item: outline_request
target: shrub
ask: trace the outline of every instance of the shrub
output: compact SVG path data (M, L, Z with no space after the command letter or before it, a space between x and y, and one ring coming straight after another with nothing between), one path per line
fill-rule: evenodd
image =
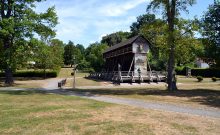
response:
M197 76L198 82L199 82L203 81L203 77L201 76Z
M71 76L74 76L74 72L71 72Z
M217 78L216 77L212 77L212 81L215 82L217 81Z
M191 69L191 75L194 76L200 76L207 77L211 77L215 76L216 77L220 77L220 69L216 68L203 69L199 68L193 68L195 69ZM186 75L186 68L180 69L182 68L176 68L176 71L178 75Z
M81 71L81 72L86 73L94 73L96 71L92 68L86 68L82 70Z
M44 77L45 75L45 73L42 71L18 71L14 73L13 76L16 77ZM59 71L46 71L46 76L48 78L58 77L57 76ZM4 73L0 73L0 77L4 77L5 76Z

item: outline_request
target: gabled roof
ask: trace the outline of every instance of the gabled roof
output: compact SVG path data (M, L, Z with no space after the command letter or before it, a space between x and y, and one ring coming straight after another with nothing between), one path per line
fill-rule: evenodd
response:
M136 41L137 38L141 37L144 38L150 45L150 43L147 39L140 35L138 35L133 37L129 39L127 39L127 40L112 46L108 48L103 52L106 53L110 51L114 50L121 47L132 44Z

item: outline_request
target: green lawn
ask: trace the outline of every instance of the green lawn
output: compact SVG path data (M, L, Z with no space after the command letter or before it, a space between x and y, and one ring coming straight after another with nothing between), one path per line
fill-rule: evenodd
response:
M10 135L29 134L33 135L44 134L52 134L50 135L58 134L91 135L95 134L99 135L103 134L108 135L116 134L125 135L130 134L134 135L149 134L219 134L220 121L219 119L199 117L198 116L184 115L176 113L156 111L131 107L112 104L79 98L80 97L58 95L41 93L33 91L21 91L17 92L9 91L0 91L0 134L5 135Z
M103 87L99 89L77 89L77 91L90 92L94 94L97 94L111 96L116 96L126 98L132 98L150 101L157 102L166 102L172 104L179 104L187 106L208 107L212 107L219 108L220 110L220 81L214 82L209 78L204 78L204 81L200 82L198 82L196 78L187 78L183 76L178 76L178 88L179 90L175 92L170 92L166 90L167 88L165 84L157 84L147 85L139 87L122 87L118 86L115 88L103 88Z

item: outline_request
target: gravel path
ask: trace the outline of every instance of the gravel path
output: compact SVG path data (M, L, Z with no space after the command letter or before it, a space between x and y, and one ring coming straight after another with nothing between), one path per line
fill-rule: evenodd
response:
M148 109L149 109L174 112L187 114L203 116L207 117L211 117L220 118L220 110L218 109L213 109L197 108L187 107L179 105L175 105L166 103L159 103L147 101L139 100L135 99L121 98L115 97L111 97L96 95L91 95L91 94L87 92L83 93L78 93L66 90L52 90L48 92L52 93L66 95L74 96L78 96L89 99L111 103L119 104L137 107Z
M58 82L62 80L62 78L52 78L54 79L47 80L47 82L43 87L43 89L48 90L58 89Z
M203 116L207 117L211 117L220 118L220 110L218 109L207 109L187 107L179 105L175 105L166 103L159 103L146 101L134 99L121 98L115 97L111 97L96 95L91 95L90 93L86 92L75 92L63 89L58 89L57 85L58 81L63 80L61 79L50 79L47 85L45 85L43 89L33 89L36 90L42 90L47 92L48 93L58 94L65 95L74 96L78 96L84 98L111 103L119 104L137 107L148 109L149 109L174 112L187 114ZM14 88L10 88L10 90L29 90L31 89ZM5 88L0 88L0 90L9 90L9 88L3 89Z

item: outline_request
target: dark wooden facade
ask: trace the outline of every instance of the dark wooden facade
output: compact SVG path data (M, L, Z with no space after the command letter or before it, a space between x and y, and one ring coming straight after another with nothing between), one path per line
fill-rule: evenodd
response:
M102 73L94 73L89 76L95 78L100 79L104 79L123 82L126 81L130 81L135 82L136 80L141 81L147 81L145 80L151 81L155 80L160 81L165 79L165 77L158 73L157 72L153 73L150 68L147 58L147 53L149 52L150 48L151 45L149 41L142 36L136 36L134 37L129 39L125 41L108 48L103 54L103 58L105 59L105 63L104 70Z

